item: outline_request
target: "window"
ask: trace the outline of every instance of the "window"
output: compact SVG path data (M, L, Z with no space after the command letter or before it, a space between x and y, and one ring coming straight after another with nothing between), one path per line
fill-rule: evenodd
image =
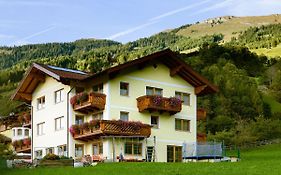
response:
M167 162L182 162L182 148L181 146L167 145Z
M103 154L103 144L104 143L101 142L93 144L93 155L96 155Z
M22 136L22 129L18 129L18 136Z
M151 124L153 127L154 128L159 128L159 116L151 116Z
M190 94L181 92L175 92L175 97L181 100L182 101L184 105L190 106Z
M37 108L38 110L41 109L45 108L45 96L42 97L38 98L37 99Z
M60 145L62 146L58 146L58 155L61 156L67 156L66 145Z
M120 120L125 121L129 121L129 113L127 112L120 112Z
M42 155L42 150L39 150L35 151L35 156L37 159L41 159L43 154Z
M129 94L129 83L121 82L120 83L120 95L124 96L128 96Z
M162 96L163 94L163 89L159 88L151 87L147 86L146 89L146 95L157 95Z
M141 155L142 153L142 143L125 143L125 154L137 155Z
M46 154L54 154L54 148L47 148L46 150Z
M82 157L83 155L83 154L84 150L83 152L84 148L83 150L84 145L82 144L75 144L75 157Z
M58 117L60 118L56 118L55 121L55 130L62 130L63 128L63 118L65 117Z
M37 125L37 135L39 136L44 134L44 124L46 123L40 123L38 124Z
M75 116L75 124L80 124L84 123L84 116L77 116L79 115Z
M29 136L29 129L25 129L24 131L25 135L24 133L25 136Z
M61 90L55 91L55 103L59 103L63 101L63 89L59 89Z
M16 135L15 130L14 128L13 130L13 136L15 136Z
M190 131L190 120L180 119L175 119L175 129L181 131Z
M98 112L100 113L93 114L92 119L95 120L102 120L103 118L103 112Z
M103 83L93 86L93 92L103 93Z

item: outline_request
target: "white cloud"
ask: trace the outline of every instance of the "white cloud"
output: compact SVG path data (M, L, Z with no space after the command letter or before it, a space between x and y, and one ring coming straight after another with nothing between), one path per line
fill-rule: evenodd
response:
M197 6L199 6L207 3L213 1L211 0L204 0L206 1L201 1L201 2L189 5L182 8L181 8L167 12L158 16L154 17L148 20L152 21L155 20L156 20L170 16L171 16L178 13L194 8Z
M132 33L136 31L144 28L153 24L157 23L159 21L154 21L152 22L148 22L138 26L131 28L128 29L124 31L120 32L119 32L108 37L106 38L112 40L119 37Z

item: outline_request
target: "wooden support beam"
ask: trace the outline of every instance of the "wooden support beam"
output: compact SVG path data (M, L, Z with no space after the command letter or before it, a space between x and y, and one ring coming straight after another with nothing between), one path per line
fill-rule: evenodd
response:
M21 93L19 92L16 94L23 98L29 101L33 100L32 99L32 95L27 93Z
M31 76L35 79L36 79L40 82L45 82L45 75L40 74L36 74L32 73Z
M170 76L172 76L172 77L176 75L183 67L183 65L180 65L176 67L170 69Z
M201 92L206 88L207 88L207 85L202 85L204 86L199 86L195 88L195 94L197 95Z

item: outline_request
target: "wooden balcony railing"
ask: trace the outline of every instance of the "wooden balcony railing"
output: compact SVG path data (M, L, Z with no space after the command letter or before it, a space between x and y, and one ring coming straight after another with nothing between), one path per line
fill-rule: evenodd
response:
M137 106L139 110L139 112L149 111L150 112L156 111L161 113L163 112L167 112L171 115L175 114L181 111L182 107L182 102L178 99L174 97L170 98L163 97L159 96L150 95L146 95L137 98Z
M197 109L197 120L206 120L207 116L206 110L202 108L198 108L200 109Z
M29 138L26 139L13 141L12 144L14 148L17 153L30 153L31 151L31 139Z
M93 139L98 138L101 136L128 136L145 137L149 137L151 133L151 126L147 124L144 124L140 122L135 122L116 120L95 120L97 121L92 121L79 125L74 125L70 128L70 132L72 133L74 139L85 141L88 141Z
M101 93L98 93L92 92L88 94L87 93L85 98L85 93L81 95L84 95L83 99L79 99L79 94L71 98L71 103L73 106L74 111L75 111L87 114L93 112L97 111L104 110L106 101L106 95Z

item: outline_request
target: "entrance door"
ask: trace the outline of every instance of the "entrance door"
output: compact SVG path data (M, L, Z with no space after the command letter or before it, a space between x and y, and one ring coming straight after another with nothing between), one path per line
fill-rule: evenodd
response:
M182 146L167 145L167 162L182 162Z

